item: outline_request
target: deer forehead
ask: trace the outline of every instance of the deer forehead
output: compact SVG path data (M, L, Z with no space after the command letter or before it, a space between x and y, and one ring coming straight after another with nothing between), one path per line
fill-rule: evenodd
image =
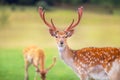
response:
M66 35L65 31L59 31L58 30L57 35L63 37L61 36L66 36Z

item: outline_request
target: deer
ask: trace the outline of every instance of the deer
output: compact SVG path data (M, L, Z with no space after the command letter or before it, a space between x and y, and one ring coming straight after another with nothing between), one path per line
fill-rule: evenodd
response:
M48 26L50 35L56 39L58 49L59 53L59 54L61 58L68 66L72 68L72 69L80 79L81 80L120 80L120 48L110 47L86 47L81 49L75 50L71 49L68 45L67 42L67 38L71 37L73 34L75 29L74 29L80 22L83 12L83 8L82 6L78 8L78 18L76 22L74 22L74 18L71 23L66 29L61 31L57 29L53 22L53 20L51 17L51 22L47 22L45 18L45 11L40 6L38 9L39 14L44 23Z
M46 75L51 68L55 65L56 61L56 57L53 58L53 62L46 70L44 65L45 63L45 55L43 50L36 46L30 46L28 47L23 50L23 54L25 63L25 75L24 80L29 80L28 73L28 69L30 65L33 65L34 66L36 70L35 69L36 73L34 79L35 80L37 80L37 74L41 75L41 79L44 80L46 80ZM39 67L40 65L40 69Z

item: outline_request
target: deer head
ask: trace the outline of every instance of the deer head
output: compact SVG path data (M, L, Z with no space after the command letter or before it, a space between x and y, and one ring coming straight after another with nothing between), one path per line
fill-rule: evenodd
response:
M39 67L38 66L34 66L37 68L37 72L41 75L41 79L44 80L46 80L46 75L51 68L55 65L56 61L56 57L53 58L53 63L46 69L39 69ZM44 66L44 64L41 64L41 66Z
M79 23L82 15L83 7L78 8L78 18L77 22L74 23L74 18L71 23L65 30L61 31L58 30L55 26L52 19L51 18L51 23L48 23L45 18L45 11L43 11L43 10L40 6L39 8L39 13L41 18L48 27L49 28L49 32L51 35L52 36L56 38L58 46L61 47L63 47L67 45L66 40L69 36L70 38L74 32L74 29Z

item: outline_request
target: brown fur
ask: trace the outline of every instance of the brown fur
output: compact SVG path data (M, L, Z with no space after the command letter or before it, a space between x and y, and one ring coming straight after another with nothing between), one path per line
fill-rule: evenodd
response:
M36 68L36 73L39 73L41 75L41 79L44 80L46 79L46 75L49 70L53 67L56 61L56 57L55 59L54 57L53 64L50 64L52 65L48 68L46 70L44 65L45 61L45 55L43 50L36 46L32 46L25 48L23 51L24 58L25 64L25 80L28 80L28 69L31 64ZM34 80L36 80L36 77L38 76L35 76ZM40 65L40 69L39 67Z

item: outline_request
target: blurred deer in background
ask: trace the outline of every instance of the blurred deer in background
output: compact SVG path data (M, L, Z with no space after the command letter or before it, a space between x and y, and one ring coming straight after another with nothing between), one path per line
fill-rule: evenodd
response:
M42 50L39 48L35 46L31 46L26 48L25 48L23 52L24 53L23 56L24 54L25 68L25 79L23 80L28 80L28 69L31 64L36 68L36 74L34 80L36 80L38 72L41 76L41 79L44 80L46 80L46 75L49 70L55 65L56 59L57 58L53 58L53 62L46 70L44 65L45 63L45 55L43 51L44 50ZM40 65L40 69L39 67Z
M70 66L73 70L80 78L80 80L88 80L92 79L99 80L120 80L120 48L104 47L102 48L90 47L77 50L73 50L68 46L67 42L67 38L72 36L73 32L74 34L74 29L79 23L82 15L83 9L82 7L78 8L78 20L75 24L74 22L74 18L72 22L68 27L68 28L62 31L58 30L55 26L52 19L51 18L51 23L48 23L45 18L45 13L41 7L39 7L39 13L41 18L48 27L51 35L52 36L56 38L58 48L59 52L60 55L62 60L64 60L65 63Z

